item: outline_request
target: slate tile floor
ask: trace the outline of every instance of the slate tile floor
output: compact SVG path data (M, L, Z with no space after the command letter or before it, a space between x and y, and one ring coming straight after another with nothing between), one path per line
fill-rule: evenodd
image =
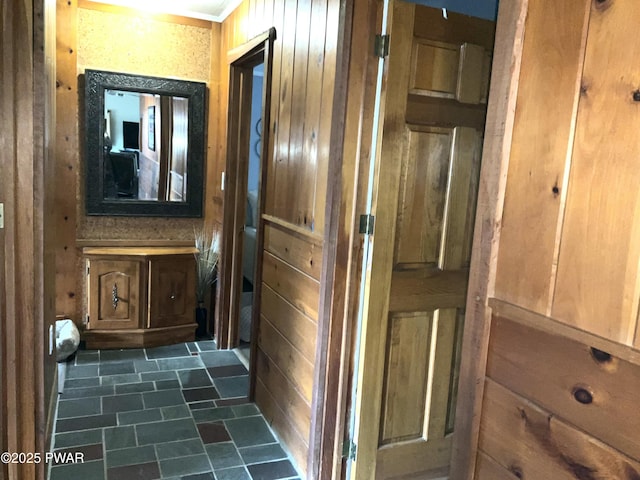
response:
M59 398L53 451L84 453L84 463L52 465L50 471L50 480L149 480L155 479L212 480L259 480L298 479L299 475L256 406L248 401L248 371L233 351L217 351L213 340L145 349L80 351L68 365L64 391Z

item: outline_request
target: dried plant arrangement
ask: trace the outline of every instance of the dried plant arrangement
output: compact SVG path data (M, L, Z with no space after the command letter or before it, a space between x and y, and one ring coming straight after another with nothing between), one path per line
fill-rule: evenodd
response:
M197 273L196 284L196 297L199 305L203 304L207 291L216 280L217 268L220 252L219 234L215 233L210 233L203 228L199 230L194 229L195 247L198 250L194 254L196 262Z

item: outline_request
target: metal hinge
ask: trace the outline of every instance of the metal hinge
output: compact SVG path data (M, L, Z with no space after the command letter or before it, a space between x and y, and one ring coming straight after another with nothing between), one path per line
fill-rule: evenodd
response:
M359 234L373 235L374 227L375 218L372 214L364 214L360 216Z
M375 38L374 51L375 55L380 58L384 58L388 56L389 53L390 37L389 35L377 34Z
M87 313L86 318L86 325L88 325L90 321L90 317Z
M90 266L91 265L87 264L86 269L86 275L89 276L90 272Z
M342 457L346 459L353 460L357 459L356 458L357 450L357 446L350 438L343 443L343 448Z

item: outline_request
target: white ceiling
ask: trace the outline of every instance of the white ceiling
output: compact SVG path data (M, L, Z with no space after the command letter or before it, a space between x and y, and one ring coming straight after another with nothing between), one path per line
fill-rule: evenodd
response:
M240 4L242 0L89 0L94 2L122 6L157 13L171 14L217 22L221 22Z

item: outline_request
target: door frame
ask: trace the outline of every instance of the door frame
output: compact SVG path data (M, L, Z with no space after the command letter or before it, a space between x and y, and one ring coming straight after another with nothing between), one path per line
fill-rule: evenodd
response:
M249 139L251 115L251 102L253 67L264 62L264 79L262 95L262 135L258 195L258 221L256 239L256 258L254 274L254 293L253 297L250 366L250 398L254 398L255 382L253 372L255 368L255 354L259 314L264 236L263 222L261 217L264 210L264 187L266 183L267 165L269 150L269 130L271 106L271 84L273 57L273 44L277 35L274 27L248 42L228 52L229 78L227 145L221 256L219 277L220 289L216 330L217 348L228 349L237 347L239 339L239 309L242 286L242 273L243 233L246 215L247 180L249 159Z

